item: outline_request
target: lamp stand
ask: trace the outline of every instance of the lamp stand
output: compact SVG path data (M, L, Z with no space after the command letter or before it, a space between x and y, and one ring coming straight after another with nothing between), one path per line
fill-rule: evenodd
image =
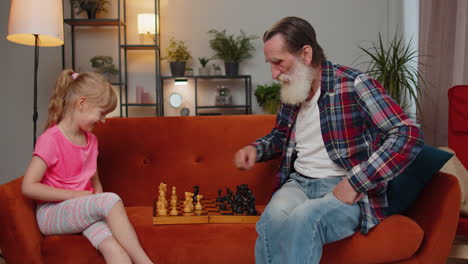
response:
M38 34L34 34L35 38L35 43L34 70L34 91L33 112L33 149L34 149L36 141L36 126L38 117L37 106L37 74L38 70L39 52L39 46L38 44L39 36Z

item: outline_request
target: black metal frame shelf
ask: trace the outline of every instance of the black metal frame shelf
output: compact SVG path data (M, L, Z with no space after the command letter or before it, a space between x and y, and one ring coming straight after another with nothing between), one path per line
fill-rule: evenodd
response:
M193 79L195 84L195 115L205 114L198 111L200 109L226 109L245 108L245 114L250 114L252 113L251 76L249 75L199 75L201 76L193 75L189 76L161 76L160 79L161 84L160 85L161 89L160 94L160 98L163 98L164 91L164 81L172 79ZM198 79L206 80L211 79L222 79L227 80L244 79L245 93L245 104L241 105L236 105L214 106L198 106ZM163 106L161 101L161 116L164 115Z
M75 18L74 13L72 8L70 8L70 18L64 19L64 24L71 26L71 66L75 70L75 27L116 27L118 34L117 44L118 52L118 61L119 79L110 84L119 87L120 109L120 116L129 117L128 107L156 107L155 115L161 115L162 111L161 108L162 97L159 93L161 89L159 88L160 80L160 41L158 33L155 35L154 44L150 45L127 44L127 21L126 0L117 0L117 18L97 19ZM129 85L128 74L128 51L138 51L141 50L155 51L155 71L154 75L155 81L154 85L155 93L155 103L128 103L128 89ZM159 20L159 0L154 0L154 11L156 19L154 28L158 28ZM62 68L65 68L65 46L62 46Z
M124 104L122 105L129 106L158 106L158 104L144 103L127 103L129 104Z
M86 27L88 26L92 27L99 26L119 26L119 23L120 19L64 19L64 22L69 25L74 26ZM122 21L120 24L122 27L124 24Z
M155 45L127 44L127 33L125 29L123 38L124 38L123 44L119 45L124 53L124 74L125 84L121 86L120 93L121 91L121 98L125 97L125 102L121 102L120 106L121 110L121 115L123 115L125 108L125 117L129 117L128 111L130 107L157 107L154 115L158 116L162 112L161 107L162 95L159 93L161 89L159 88L160 78L160 36L156 33L154 41ZM129 103L128 100L128 52L131 51L155 51L155 71L154 75L155 81L155 104L141 103ZM154 13L156 18L155 23L155 27L157 30L159 23L159 15L160 11L159 0L154 0ZM124 14L123 18L125 24L127 20L126 9L124 9ZM125 5L125 0L123 0ZM119 65L122 67L122 64ZM119 70L122 72L122 69Z
M209 109L226 108L245 108L249 106L245 105L225 105L221 106L222 105L218 106L198 106L198 109Z
M121 45L121 48L129 50L153 50L158 49L159 51L159 46L157 45Z

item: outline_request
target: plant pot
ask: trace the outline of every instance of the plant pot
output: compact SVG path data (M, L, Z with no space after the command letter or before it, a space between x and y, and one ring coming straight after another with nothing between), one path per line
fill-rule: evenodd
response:
M274 100L269 100L264 103L263 108L267 113L272 114L276 114L278 111L279 105L278 101Z
M176 77L180 77L184 76L185 72L185 70L186 62L180 61L176 61L174 62L170 62L170 67L172 76Z
M230 76L234 75L238 75L239 62L225 62L225 67L226 75L230 75Z
M209 68L205 67L199 67L198 70L200 76L205 76L209 75Z
M86 12L89 20L90 19L96 19L96 13L97 13L96 9L90 9L86 10Z

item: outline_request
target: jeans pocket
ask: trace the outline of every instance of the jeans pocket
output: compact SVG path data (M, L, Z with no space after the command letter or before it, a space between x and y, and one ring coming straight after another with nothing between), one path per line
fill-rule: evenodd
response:
M342 205L346 205L350 206L350 204L348 204L342 201L336 197L333 193L334 192L330 192L328 193L324 196L328 196L328 195L332 197L332 199L333 199L342 204Z

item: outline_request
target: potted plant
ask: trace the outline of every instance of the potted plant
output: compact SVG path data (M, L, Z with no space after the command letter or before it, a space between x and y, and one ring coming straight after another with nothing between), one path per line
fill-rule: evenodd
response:
M274 82L270 84L257 85L257 88L255 92L255 95L260 106L268 113L272 114L276 114L277 112L280 101L280 84L275 82Z
M187 67L185 71L185 75L189 76L193 76L194 72L193 73L193 68L189 67Z
M76 14L78 14L84 11L88 14L88 19L96 19L96 14L100 12L107 12L106 5L107 5L111 4L109 0L70 0L71 4L71 5L75 10L76 8Z
M412 66L415 63L418 56L416 52L412 47L412 42L405 43L402 36L395 35L388 47L384 47L380 33L379 35L379 44L373 43L369 49L359 47L364 54L370 57L369 61L363 62L368 64L367 74L381 83L391 97L407 112L412 99L419 110L420 108L418 97L420 90L418 81L424 82L422 75L421 70Z
M118 71L117 69L113 63L113 58L110 56L95 56L90 59L91 66L95 69L95 71L104 75L109 82L112 82L113 78L117 73L118 75Z
M170 65L172 76L184 76L186 66L186 62L191 58L191 55L186 46L184 41L179 40L175 40L173 36L170 40L170 43L167 52L168 52L168 56L170 63Z
M251 42L259 37L252 35L248 36L241 30L240 36L234 37L234 34L228 35L225 30L220 31L213 29L207 32L214 37L209 41L211 47L216 53L216 57L220 59L224 60L225 65L226 75L238 75L238 70L239 64L241 61L252 57L252 53L255 49Z
M210 61L210 59L205 57L200 57L198 59L202 67L199 68L199 75L204 76L209 75L209 69L206 67L208 62Z

